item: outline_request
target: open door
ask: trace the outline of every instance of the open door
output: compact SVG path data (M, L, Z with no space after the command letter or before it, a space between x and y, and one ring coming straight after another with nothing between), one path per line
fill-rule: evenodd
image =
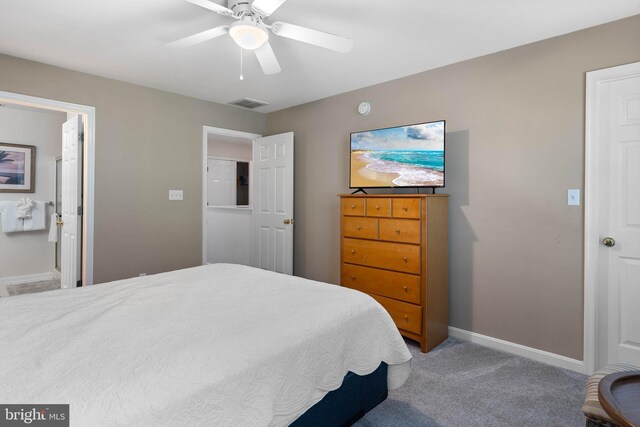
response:
M640 62L604 70L608 75L607 79L599 79L595 101L597 113L594 118L598 130L595 134L599 154L598 163L598 234L598 302L597 317L599 334L596 348L600 351L597 368L616 363L640 364L640 311L637 306L640 301L640 77Z
M82 206L82 186L80 181L82 176L82 150L83 146L82 139L82 121L79 115L72 118L63 124L62 169L62 195L61 244L61 288L72 288L78 286L81 276L81 248Z
M294 154L293 147L294 137L293 132L259 138L253 140L253 228L254 266L261 268L286 274L293 275L293 204Z

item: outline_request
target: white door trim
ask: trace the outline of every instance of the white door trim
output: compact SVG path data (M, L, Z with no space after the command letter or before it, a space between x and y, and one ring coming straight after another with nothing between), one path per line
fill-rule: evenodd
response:
M598 160L600 156L598 138L599 130L597 121L600 95L600 88L603 83L613 81L637 71L640 63L633 63L585 73L586 75L585 143L585 219L584 242L584 358L585 373L590 374L594 371L596 365L598 312L597 305L599 250L599 204L601 196L599 192L599 185L600 173Z
M8 102L20 105L62 111L69 113L81 114L86 117L85 130L85 149L83 159L83 187L84 191L83 206L83 279L83 285L88 286L93 284L93 275L94 225L94 193L95 171L95 124L96 118L95 107L65 102L8 92L0 91L0 102Z
M240 131L208 126L203 126L202 168L202 197L201 201L202 209L202 264L207 265L207 255L206 251L207 245L207 227L206 223L207 213L207 171L208 149L208 136L209 134L242 138L252 140L260 137L263 135Z

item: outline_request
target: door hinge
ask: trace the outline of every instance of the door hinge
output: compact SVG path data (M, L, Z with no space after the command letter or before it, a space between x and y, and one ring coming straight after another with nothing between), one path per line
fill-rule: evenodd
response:
M80 216L83 215L83 207L81 206L79 206L77 210L77 214Z
M82 132L79 132L78 139L79 137L79 142L84 142L84 131L80 131Z

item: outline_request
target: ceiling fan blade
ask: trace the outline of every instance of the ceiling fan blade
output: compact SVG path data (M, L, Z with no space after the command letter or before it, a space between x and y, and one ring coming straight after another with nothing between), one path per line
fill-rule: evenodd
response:
M264 17L268 16L275 12L286 0L255 0L252 4L252 9L256 12Z
M262 46L254 51L264 73L268 75L275 74L281 72L281 68L275 55L269 43L265 42Z
M300 41L328 49L343 53L349 52L353 46L353 41L348 38L328 33L323 32L300 26L283 22L274 22L271 26L273 33L279 36L288 38Z
M180 48L189 47L215 38L224 35L228 33L229 26L220 26L171 42L166 44L167 47L176 48Z
M208 0L184 0L195 5L197 5L215 12L222 15L227 16L233 16L233 11L224 6L218 4Z

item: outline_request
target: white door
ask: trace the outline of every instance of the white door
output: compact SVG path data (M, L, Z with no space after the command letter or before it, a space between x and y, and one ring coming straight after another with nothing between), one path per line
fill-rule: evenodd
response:
M633 67L625 66L623 75L601 82L598 89L597 142L599 153L599 231L600 237L598 287L598 366L621 362L630 363L640 366L640 62Z
M75 116L63 124L62 153L62 216L61 239L61 288L75 288L81 277L81 234L82 220L81 213L82 199L81 195L82 187L80 183L82 166L82 124L80 116Z
M254 139L253 144L253 198L254 266L261 268L291 275L293 271L293 190L294 169L293 132Z
M208 206L235 206L237 199L237 161L208 158Z

